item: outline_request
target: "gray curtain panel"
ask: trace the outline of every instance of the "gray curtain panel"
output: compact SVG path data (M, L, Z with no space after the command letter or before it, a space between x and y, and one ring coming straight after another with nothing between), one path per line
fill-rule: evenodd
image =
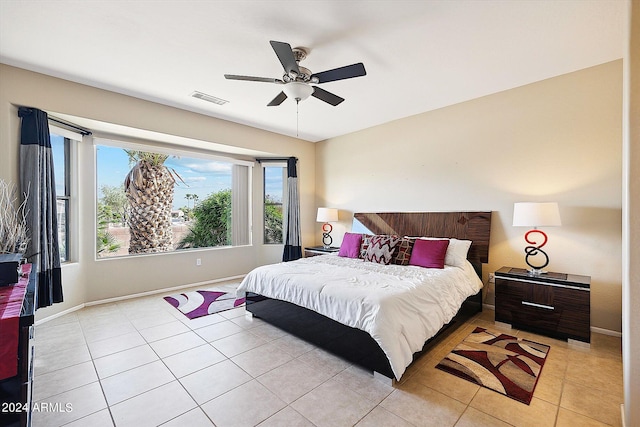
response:
M285 243L283 257L283 261L290 261L302 258L300 219L300 204L298 187L297 170L296 164L298 158L290 157L287 162L287 174L288 198L285 229Z
M60 259L59 252L56 200L53 157L50 139L47 113L34 108L20 107L18 113L21 120L20 179L21 191L28 194L26 206L28 210L27 223L30 236L30 241L26 255L37 272L37 308L44 307L63 301Z

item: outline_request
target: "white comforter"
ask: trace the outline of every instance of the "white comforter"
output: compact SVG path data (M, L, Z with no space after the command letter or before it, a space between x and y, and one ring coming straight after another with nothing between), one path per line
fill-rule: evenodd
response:
M452 319L465 299L482 288L482 283L468 261L465 268L447 266L443 269L433 269L411 266L382 265L361 260L339 257L334 254L305 258L295 261L258 267L248 274L238 288L238 293L253 292L272 298L284 300L315 311L341 323L368 332L379 345L388 358L396 379L400 379L415 352L421 350L426 340L436 334L441 327Z

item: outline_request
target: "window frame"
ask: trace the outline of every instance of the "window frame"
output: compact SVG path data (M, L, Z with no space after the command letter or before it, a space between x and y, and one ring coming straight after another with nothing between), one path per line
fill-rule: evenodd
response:
M97 209L98 193L98 150L99 146L157 153L171 156L192 158L229 163L234 166L247 166L246 206L247 211L247 242L236 244L235 239L234 227L232 215L232 244L223 246L214 246L179 249L163 252L132 254L126 254L100 258L94 250L94 261L105 261L133 257L178 254L191 251L218 250L252 245L251 234L252 225L251 204L253 189L251 184L253 169L255 162L222 155L205 149L186 147L178 144L174 145L163 141L132 141L123 136L99 135L93 135L92 142L93 148L94 172L93 229L93 248L97 246L98 213ZM233 167L232 168L232 200L234 187L233 176Z
M64 142L64 166L65 170L64 177L64 181L65 195L60 195L56 190L56 206L58 201L63 201L65 206L65 252L66 258L60 260L62 265L77 262L78 256L78 221L79 217L78 212L78 199L77 201L78 187L77 146L83 140L83 136L79 133L68 130L49 123L49 133L62 137Z
M267 190L266 179L266 168L282 168L282 202L280 203L282 207L283 215L286 211L288 191L287 182L288 182L287 175L287 162L279 160L277 161L263 161L261 165L263 170L262 177L263 190L262 199L262 218L263 222L262 233L262 241L263 245L283 245L285 241L285 219L283 216L282 238L282 242L277 242L271 243L266 241L266 209L268 205L277 205L274 203L266 203Z

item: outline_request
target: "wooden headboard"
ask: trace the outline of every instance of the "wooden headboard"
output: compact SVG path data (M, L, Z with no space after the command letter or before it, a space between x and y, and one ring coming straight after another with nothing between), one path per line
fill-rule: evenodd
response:
M394 234L400 236L412 236L445 237L469 240L473 241L467 257L481 275L481 263L488 263L491 220L491 212L384 212L382 213L354 213L354 225L356 220L372 234Z

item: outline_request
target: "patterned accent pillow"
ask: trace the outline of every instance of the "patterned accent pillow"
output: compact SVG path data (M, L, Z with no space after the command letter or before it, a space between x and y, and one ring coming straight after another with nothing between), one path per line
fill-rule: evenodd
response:
M404 238L400 240L400 241L393 255L391 260L391 264L398 265L409 265L410 258L415 241L411 239Z
M373 236L374 235L364 234L362 236L362 240L360 249L360 253L359 258L364 259L366 255L367 250L370 244L370 241Z
M376 235L371 238L369 246L367 249L365 257L365 261L388 265L392 258L394 252L401 239L397 236Z

